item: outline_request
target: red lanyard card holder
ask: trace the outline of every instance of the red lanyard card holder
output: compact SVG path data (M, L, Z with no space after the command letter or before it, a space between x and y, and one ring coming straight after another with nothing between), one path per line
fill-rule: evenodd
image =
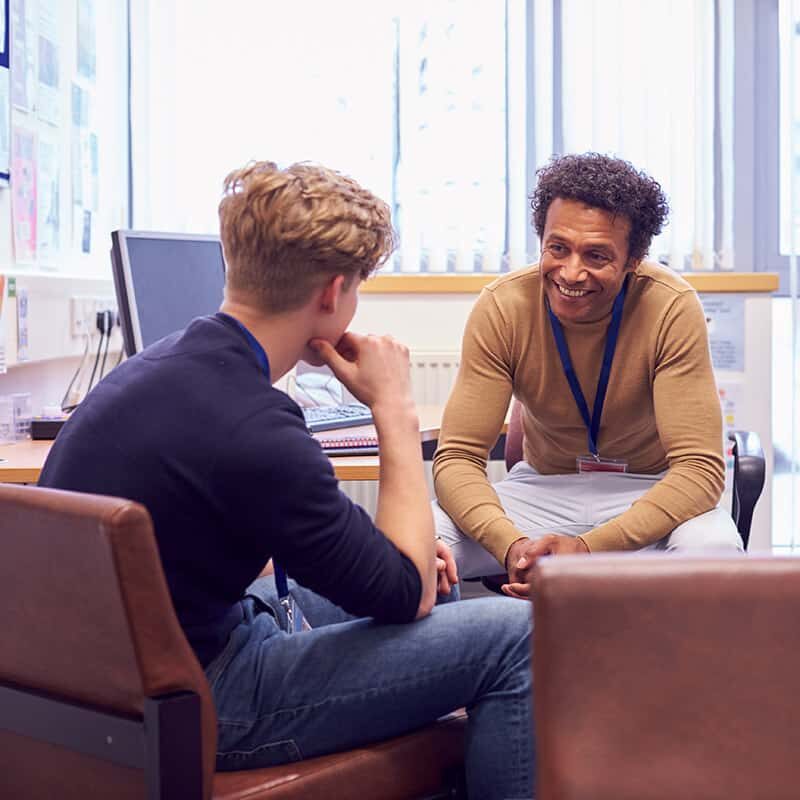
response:
M628 465L627 461L619 459L610 459L597 457L589 454L576 457L577 473L602 472L626 473Z

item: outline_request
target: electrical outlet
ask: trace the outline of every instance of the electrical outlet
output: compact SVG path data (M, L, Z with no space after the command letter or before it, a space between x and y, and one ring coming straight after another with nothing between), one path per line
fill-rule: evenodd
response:
M97 314L107 310L116 313L117 308L116 299L111 296L72 296L71 301L71 336L76 337L91 336L97 333Z
M70 301L71 305L71 335L74 337L82 337L86 335L91 335L95 329L95 318L94 314L95 302L95 298L86 296L73 296Z
M95 311L98 312L110 311L115 314L116 310L116 299L107 295L106 297L99 297L95 298Z

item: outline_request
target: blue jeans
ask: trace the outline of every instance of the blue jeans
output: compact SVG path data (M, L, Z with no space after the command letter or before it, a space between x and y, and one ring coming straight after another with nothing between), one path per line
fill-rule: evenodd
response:
M218 714L218 770L232 770L265 767L344 750L407 733L463 706L468 710L469 722L466 744L466 773L470 798L532 798L534 781L534 746L531 701L530 643L531 606L526 602L502 597L440 603L427 618L405 625L390 625L353 617L320 596L290 581L290 590L314 629L288 635L272 577L256 580L241 603L243 619L231 634L227 645L205 670Z

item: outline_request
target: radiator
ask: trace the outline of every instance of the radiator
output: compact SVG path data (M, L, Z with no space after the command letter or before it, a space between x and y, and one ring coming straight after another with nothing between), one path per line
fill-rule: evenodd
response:
M411 378L415 402L419 405L445 405L456 378L459 365L459 353L453 352L419 352L411 354Z
M420 351L411 353L411 376L414 398L417 405L445 405L456 378L459 365L459 352L424 352ZM374 481L350 481L340 483L342 489L352 500L360 505L374 518L377 502L378 483ZM501 462L489 462L487 470L489 480L493 482L500 480L506 474L505 465ZM426 461L425 466L430 498L434 498L431 463Z

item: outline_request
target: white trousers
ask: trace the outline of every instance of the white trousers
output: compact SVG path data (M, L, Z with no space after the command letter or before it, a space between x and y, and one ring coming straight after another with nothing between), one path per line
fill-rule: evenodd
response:
M663 476L603 472L563 475L541 475L522 460L514 466L505 479L493 485L505 512L522 535L535 539L550 532L578 536L621 514ZM742 540L729 513L718 507L683 523L662 539L642 550L691 551L743 551ZM506 569L482 546L459 530L435 500L433 506L436 534L452 549L461 577L468 578L501 573Z

